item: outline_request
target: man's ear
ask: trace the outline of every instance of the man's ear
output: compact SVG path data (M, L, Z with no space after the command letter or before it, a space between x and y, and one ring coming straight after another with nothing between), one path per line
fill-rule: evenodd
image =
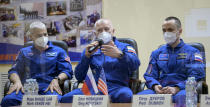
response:
M112 29L112 37L114 35L115 31L115 29Z
M180 36L182 32L182 28L180 28L179 32Z

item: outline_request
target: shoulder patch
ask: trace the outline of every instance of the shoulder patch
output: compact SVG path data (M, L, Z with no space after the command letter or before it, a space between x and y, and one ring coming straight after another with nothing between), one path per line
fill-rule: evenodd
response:
M65 61L69 62L70 64L71 62L70 57L68 56L66 56L65 59Z
M194 60L196 61L203 62L203 59L201 54L197 53L194 54L195 59Z
M130 46L127 46L127 47L128 52L132 52L132 53L136 54L136 52L134 48Z

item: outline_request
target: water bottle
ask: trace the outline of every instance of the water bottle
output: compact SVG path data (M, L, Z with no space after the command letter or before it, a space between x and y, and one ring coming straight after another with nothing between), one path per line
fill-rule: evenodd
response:
M39 87L38 83L37 83L36 79L32 79L32 95L38 95Z
M29 79L26 79L25 83L24 84L24 94L26 95L30 95L30 92L29 87L30 89L29 84Z
M195 77L189 77L187 81L186 82L186 89L185 87L186 93L186 107L197 107L197 99L196 84Z
M24 84L24 89L25 95L38 95L39 87L38 83L37 83L36 79L33 79L29 78L31 79L26 79L26 82Z

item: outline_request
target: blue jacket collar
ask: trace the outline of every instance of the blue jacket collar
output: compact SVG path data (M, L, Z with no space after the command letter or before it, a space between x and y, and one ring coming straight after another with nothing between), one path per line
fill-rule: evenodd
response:
M174 48L180 48L184 46L185 44L183 40L184 39L180 39L180 43ZM168 44L167 44L167 48L173 48Z

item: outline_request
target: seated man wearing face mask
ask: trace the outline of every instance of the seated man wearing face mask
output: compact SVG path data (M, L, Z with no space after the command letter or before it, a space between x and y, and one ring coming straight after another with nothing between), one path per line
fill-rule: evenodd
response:
M116 37L113 36L114 32L114 30L111 21L106 19L100 19L95 23L96 37L98 39L102 39L104 43L103 45L98 47L92 51L91 52L91 48L98 45L100 43L97 41L95 41L88 45L82 54L81 60L77 66L76 67L75 71L75 75L78 81L82 81L85 80L89 67L89 65L94 74L96 74L95 79L98 82L97 77L99 77L98 73L99 69L103 69L106 79L108 90L108 94L110 97L112 102L115 103L126 103L131 102L131 99L133 94L131 90L128 85L129 79L129 75L134 71L140 66L140 62L136 54L134 49L128 44L124 43L118 41ZM81 89L76 89L71 92L63 96L61 100L62 103L67 103L72 102L72 99L73 95L82 95L84 94Z
M184 43L184 42L180 37L182 30L181 23L179 19L175 17L167 17L164 22L162 26L162 29L166 43L166 44L157 49L158 50L153 51L150 57L149 65L145 74L144 75L148 89L138 93L139 95L144 94L172 94L173 96L173 102L177 101L176 99L178 95L185 95L185 81L186 81L188 77L195 77L196 81L198 81L205 78L204 65L202 59L197 59L199 58L197 57L202 58L201 53L196 49Z
M24 93L23 85L26 78L31 78L36 79L39 85L39 89L38 94L41 95L58 95L58 100L62 99L61 98L62 92L59 86L59 83L63 83L63 81L69 78L70 80L72 77L72 67L68 56L66 52L62 48L55 46L49 41L48 40L48 36L46 26L41 22L34 22L30 24L29 31L29 35L31 39L34 43L33 46L29 46L21 49L14 64L10 70L8 72L10 81L14 84L9 90L7 94L2 100L1 106L4 107L12 106L16 106L21 104ZM30 77L26 77L27 74Z

